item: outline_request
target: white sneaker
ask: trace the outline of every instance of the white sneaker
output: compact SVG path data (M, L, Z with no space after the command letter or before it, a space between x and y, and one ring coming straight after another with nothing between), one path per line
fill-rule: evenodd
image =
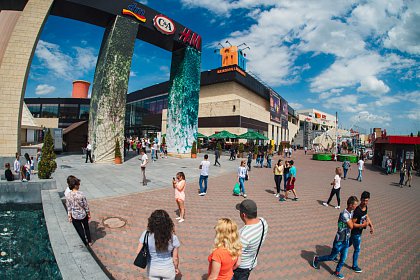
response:
M340 206L335 206L335 209L340 209Z
M325 202L323 202L323 205L327 207L330 206Z
M206 194L204 193L199 193L199 196L204 196Z
M183 220L182 218L177 221L180 223L184 222L184 218Z
M275 196L276 197L278 198L280 195L279 193L276 193Z
M22 182L27 182L27 179L22 179Z
M181 219L181 217L177 217L174 219L179 220Z
M202 194L206 195L208 193L205 192Z
M243 194L243 197L246 198L247 196L247 194Z

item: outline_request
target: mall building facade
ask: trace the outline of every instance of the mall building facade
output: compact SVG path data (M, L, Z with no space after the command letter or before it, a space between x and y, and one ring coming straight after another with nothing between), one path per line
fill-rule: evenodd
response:
M273 141L275 145L291 142L298 130L299 118L297 113L279 96L283 101L283 106L287 115L286 120L278 120L273 118L271 112L270 95L277 93L237 66L233 65L201 72L201 83L199 101L198 132L208 135L224 130L237 134L241 134L251 130L257 131L263 134ZM125 136L135 135L144 136L155 135L159 132L166 134L166 120L168 100L169 81L127 94L126 107L125 130ZM86 121L89 117L89 98L25 98L25 102L34 117L46 118L50 117L59 119L59 127L64 128L75 122ZM185 106L181 102L180 106Z

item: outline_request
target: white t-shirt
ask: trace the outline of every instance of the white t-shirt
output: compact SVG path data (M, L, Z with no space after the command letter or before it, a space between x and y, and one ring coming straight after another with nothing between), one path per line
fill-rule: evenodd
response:
M242 166L241 165L238 169L238 176L241 178L245 178L245 177L247 173L247 168Z
M364 161L360 159L358 162L358 170L363 170L364 162Z
M158 148L157 144L155 142L152 147L154 150L157 150Z
M209 174L209 170L210 162L208 160L203 160L200 164L201 166L201 170L200 175L204 176L208 176Z
M64 191L64 196L67 197L67 196L71 191L67 185L65 192Z
M91 151L92 149L92 147L90 143L87 145L87 151Z
M148 158L147 154L143 154L141 158L141 167L145 167L147 163L148 159Z
M336 174L334 178L335 183L333 187L335 188L333 189L339 189L341 186L341 178L340 176Z

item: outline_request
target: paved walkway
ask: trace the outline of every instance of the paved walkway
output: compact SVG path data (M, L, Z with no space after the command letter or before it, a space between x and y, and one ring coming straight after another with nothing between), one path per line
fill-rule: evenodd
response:
M67 186L66 179L69 175L74 175L81 179L81 189L86 195L88 199L93 199L118 196L146 191L171 186L172 179L178 171L183 171L189 180L198 180L199 176L198 166L203 158L205 154L199 154L197 159L185 158L187 159L171 158L160 158L153 163L150 159L150 153L148 153L149 161L146 170L146 176L148 180L147 186L143 186L141 174L139 156L130 150L128 159L123 165L105 164L97 164L85 163L85 158L80 155L68 155L56 157L57 167L56 171L53 175L57 182L57 187L60 192L64 191ZM216 167L212 169L213 176L219 176L236 170L239 165L239 160L229 161L227 156L223 156L221 161L223 168ZM214 164L214 156L212 152L209 156L209 160Z
M146 273L132 265L140 234L146 228L147 219L153 210L161 208L167 210L174 219L176 207L172 188L166 184L176 171L181 170L186 171L187 176L186 203L186 221L181 224L176 223L176 232L181 242L180 252L182 279L206 279L208 265L207 257L211 249L214 238L214 225L219 217L231 217L242 227L242 223L234 205L243 199L230 194L236 179L234 164L226 171L215 167L210 169L209 190L205 197L197 196L197 171L196 166L199 160L173 160L181 164L175 164L170 171L163 165L156 166L155 175L150 175L151 181L162 181L166 188L116 197L90 200L92 215L91 227L96 241L93 247L93 251L111 275L116 279L142 279ZM340 163L312 161L310 156L305 156L299 151L294 156L297 168L297 190L300 200L280 203L274 196L274 184L272 172L268 169L254 168L246 187L249 197L257 202L259 209L259 215L267 219L269 226L269 235L261 250L257 268L252 273L251 279L330 279L335 266L333 262L321 264L320 270L313 269L310 264L314 254L329 254L336 229L339 210L321 205L322 201L328 198L330 190L330 183L334 175L334 169ZM414 177L412 187L398 188L398 175L383 175L380 171L371 168L369 162L362 183L355 181L357 170L354 164L349 173L350 178L342 182L342 208L350 195L359 195L365 190L372 192L369 206L369 214L375 226L375 234L363 233L362 251L359 261L364 273L358 274L351 271L353 248L349 252L349 257L342 272L347 279L419 279L420 271L420 222L419 218L420 204L420 177ZM113 178L115 172L110 174L99 170L97 177L102 174L101 182L115 181L115 189L121 188L129 179L123 180L131 172L136 172L138 181L138 170L125 164L121 168L119 179ZM102 223L104 218L116 216L126 219L128 225L119 229L105 228ZM181 169L187 161L194 169ZM82 175L82 188L86 187L84 179ZM102 189L101 184L97 184L97 189ZM221 165L228 165L225 159ZM215 172L221 175L215 178ZM132 192L136 190L133 183Z

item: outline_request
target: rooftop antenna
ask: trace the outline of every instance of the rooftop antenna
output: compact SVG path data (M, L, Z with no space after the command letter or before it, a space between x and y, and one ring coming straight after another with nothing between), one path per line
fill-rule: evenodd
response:
M237 46L238 48L243 45L247 46L246 43L243 43Z
M248 45L246 48L241 49L241 51L243 51L247 49L251 49L250 48Z
M232 45L227 39L225 43L229 44L231 47Z
M218 45L219 45L223 48L225 48L219 41Z

